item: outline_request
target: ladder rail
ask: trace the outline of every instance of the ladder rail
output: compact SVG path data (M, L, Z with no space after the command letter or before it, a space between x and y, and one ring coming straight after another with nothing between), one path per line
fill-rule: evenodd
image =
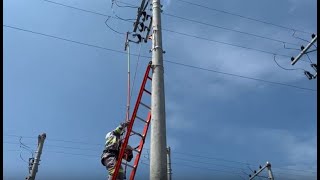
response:
M142 154L143 147L145 142L146 135L148 131L149 126L151 118L151 112L148 112L147 121L146 125L145 126L142 134L143 138L140 140L139 149L138 147L139 152L136 157L134 163L134 167L131 172L130 175L130 180L134 180L135 174L136 174L136 170L137 170L141 154Z
M113 174L112 180L116 180L117 178L124 154L126 148L128 144L128 142L132 129L133 124L139 107L142 97L144 90L144 88L148 79L151 67L151 61L150 61L147 67L142 83L135 106L129 125L127 126L127 130L126 135L124 141L121 145L120 152L116 163L115 170Z

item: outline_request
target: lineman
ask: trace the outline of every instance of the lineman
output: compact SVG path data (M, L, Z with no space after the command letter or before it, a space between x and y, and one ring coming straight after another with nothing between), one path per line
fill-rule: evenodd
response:
M107 169L109 173L109 180L111 180L114 172L115 170L116 163L118 159L117 160L120 151L121 143L120 137L122 136L125 131L125 127L127 127L129 123L130 122L124 122L126 123L121 123L117 128L107 134L105 138L106 139L105 146L105 150L104 148L103 153L101 156L101 162ZM124 178L124 174L122 166L121 165L119 171L118 175L117 180L123 180Z

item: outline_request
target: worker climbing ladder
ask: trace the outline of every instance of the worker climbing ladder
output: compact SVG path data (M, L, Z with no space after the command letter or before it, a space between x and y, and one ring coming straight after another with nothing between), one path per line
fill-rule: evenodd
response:
M139 162L145 141L145 140L148 130L151 118L150 107L142 102L141 102L143 94L147 93L147 94L151 95L151 92L146 89L145 87L148 80L152 81L152 79L149 75L151 67L151 60L148 65L143 79L137 99L132 115L130 121L129 125L127 126L127 130L124 138L121 144L120 152L118 156L118 160L116 164L114 174L112 180L116 180L118 175L121 164L124 164L127 168L128 166L131 170L130 175L130 180L133 180L135 176L136 171L138 167ZM127 147L129 140L129 138L134 135L141 137L139 145L135 148L132 150L137 153L135 158L134 159L134 164L132 165L127 164L127 162L123 162L124 157L125 155L125 151ZM132 130L136 118L144 123L144 127L142 133L138 133L138 132ZM137 115L140 105L141 105L148 109L148 114L146 118L147 119L144 119Z

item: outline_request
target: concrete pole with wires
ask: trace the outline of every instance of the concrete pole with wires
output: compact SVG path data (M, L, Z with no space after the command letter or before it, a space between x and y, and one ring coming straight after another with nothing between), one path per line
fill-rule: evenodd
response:
M153 19L152 24L152 71L152 86L151 109L151 123L150 158L150 180L167 180L167 170L166 147L166 123L165 104L164 81L163 53L162 44L161 21L161 7L160 0L152 0L152 15Z
M168 180L169 180L173 179L171 178L172 174L171 163L171 151L169 146L167 149L167 169L168 173L167 171L168 175Z
M46 134L44 133L38 136L38 144L37 151L35 153L35 158L33 163L32 166L30 173L28 177L25 178L28 180L35 180L36 174L38 171L38 167L40 160L40 159L42 152L43 147L46 136Z

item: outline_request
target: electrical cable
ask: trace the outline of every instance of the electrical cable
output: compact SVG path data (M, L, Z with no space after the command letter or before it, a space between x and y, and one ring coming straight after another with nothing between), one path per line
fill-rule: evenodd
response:
M206 71L216 73L232 76L240 78L248 79L258 81L264 82L272 84L276 84L278 85L285 86L293 88L301 89L311 91L317 92L317 90L315 89L306 88L293 85L286 84L284 83L271 81L255 78L246 76L238 75L230 73L223 72L215 70L199 67L191 65L175 62L167 60L164 61L166 62L178 65L187 67L197 69Z
M211 162L207 162L199 161L198 158L213 159L213 160L224 161L224 162L240 164L245 165L254 165L247 162L244 162L229 160L221 158L212 157L208 156L204 156L193 154L182 152L176 151L172 151L172 153L176 154L180 154L185 155L189 157L197 157L197 159L196 161L188 159L180 158L179 157L177 158L175 157L174 159L178 159L192 162L196 162L204 164L207 164ZM316 173L315 171L298 169L287 168L273 167L273 169L280 169L285 170L298 171L312 173ZM146 153L143 157L147 159L149 159L149 150L151 150L147 148L143 148L147 151L144 153ZM71 143L81 143L77 141L60 140L56 139L57 141L61 141ZM8 136L21 137L25 138L29 136L8 135L4 134L4 136ZM240 169L244 170L235 166L225 166L227 167L239 169ZM5 142L3 143L14 144L19 144L21 143ZM71 147L59 146L55 146L55 147L68 148L73 148ZM90 143L82 142L80 142L86 145L90 145ZM283 172L285 174L289 174L293 175L291 173L287 173ZM51 146L53 145L49 145L47 146ZM73 149L77 149L76 147ZM93 145L95 145L94 143ZM281 173L280 171L279 173Z
M305 72L307 70L305 70L301 68L297 68L291 69L285 68L278 64L278 63L275 58L276 58L276 56L275 54L273 58L274 62L278 65L277 66L285 70L301 70Z
M178 34L181 35L187 36L199 39L213 42L217 43L231 46L245 49L250 50L256 51L259 52L268 54L272 54L272 55L275 53L267 51L253 48L248 47L234 44L226 42L216 40L205 38L198 36L185 33L175 31L167 29L162 28L164 29L161 30L165 31ZM285 57L289 57L291 56L280 54L277 55Z
M126 33L122 33L118 31L117 31L109 26L107 22L110 18L112 16L109 16L105 22L106 25L109 29L118 34L121 34L122 35Z
M309 43L310 41L304 39L299 37L295 36L296 31L294 31L292 35L294 37L298 39ZM311 44L316 48L317 50L317 46L315 44Z
M213 42L226 45L232 46L249 50L251 50L263 53L270 54L274 54L273 52L269 52L264 50L257 49L243 46L230 43L226 42L219 41L210 39L197 36L180 32L175 31L168 29L163 29L161 30L165 31L178 34L195 38L199 39ZM89 11L77 8L73 8L79 10L86 12L93 13L97 15L101 15L100 13L96 13ZM127 20L115 17L112 17L128 22L133 23L132 21ZM289 57L291 56L286 55L278 54L280 56ZM103 17L104 16L110 17L108 15L104 15L103 13ZM52 1L46 0L43 1L51 2ZM69 6L67 6L63 5L63 6L67 7L71 7ZM59 5L61 4L59 3L58 3ZM56 2L55 4L57 4Z
M117 7L126 8L140 8L138 6L134 6L130 5L127 4L126 6L120 5L119 5L117 0L113 0L114 3L115 1L115 5L119 6ZM127 3L122 3L124 2L118 1L121 3L125 4Z
M223 10L221 10L209 7L199 4L198 4L191 2L183 0L176 0L178 1L195 6L210 10L226 14L239 17L245 19L258 22L265 24L271 25L277 27L289 30L292 30L304 33L311 34L313 34L312 33L296 29L290 28L292 27L287 27L282 25L278 25L274 23L269 22L257 19L249 17L234 13Z
M231 76L258 81L285 86L289 87L294 88L305 90L312 91L316 92L318 90L314 89L307 88L291 85L283 83L270 81L256 78L239 75L234 74L225 72L209 69L204 68L191 65L189 65L177 62L166 60L164 60L164 61L169 63L187 67L197 69L206 71L211 72L218 73ZM93 47L105 50L119 53L123 54L127 54L125 52L118 50L116 50L99 46L85 43L55 36L37 32L24 29L12 26L7 25L3 25L3 27L9 28L22 31L31 33L48 37L65 41L72 42L78 44L84 45L86 46ZM140 55L140 57L144 57L150 59L150 58L151 57L147 56ZM138 56L139 55L133 54L130 55L134 56Z
M111 8L114 16L121 20L128 21L134 20L136 19L125 18L119 17L116 13L113 7L113 3L112 2Z
M312 65L313 63L310 58L308 54L306 52L305 54L310 62Z
M300 46L301 45L293 43L282 41L284 40L280 40L267 37L259 35L246 32L232 29L224 27L211 24L198 21L190 19L175 15L166 13L161 13L164 15L177 18L196 23L208 26L217 28L222 29L239 33L244 34L251 36L260 38L265 39L276 42L282 43L286 43L288 44Z

